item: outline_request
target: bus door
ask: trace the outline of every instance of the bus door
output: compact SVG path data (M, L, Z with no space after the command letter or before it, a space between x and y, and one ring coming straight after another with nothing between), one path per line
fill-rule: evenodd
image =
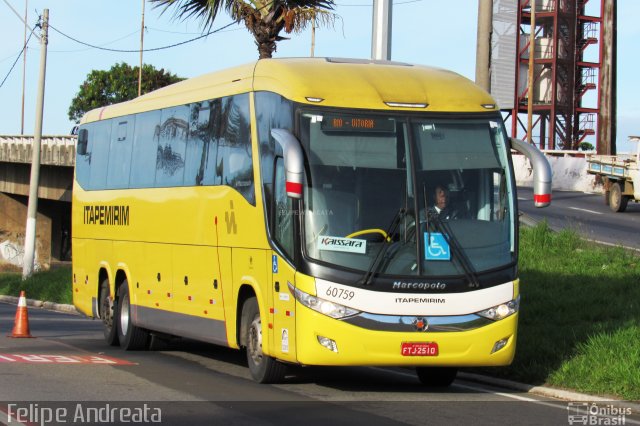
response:
M295 350L295 303L294 298L290 291L289 286L293 287L295 283L295 269L276 252L272 252L271 258L273 302L273 313L272 317L273 329L273 355L278 358L292 361L296 361Z
M273 327L272 334L273 338L272 342L273 355L280 359L295 361L295 301L289 287L295 286L295 269L284 256L291 258L294 251L294 224L296 215L293 209L293 200L287 196L285 182L283 157L278 157L275 164L274 177L274 204L272 237L280 250L271 252L271 277L273 301L273 308L272 321Z

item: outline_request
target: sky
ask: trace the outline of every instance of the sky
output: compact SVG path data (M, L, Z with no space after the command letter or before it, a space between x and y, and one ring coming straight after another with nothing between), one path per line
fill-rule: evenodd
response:
M435 66L452 70L470 79L475 80L475 68L478 2L473 0L394 0L391 60ZM28 0L28 22L32 29L43 9L49 8L51 26L63 33L89 44L113 49L136 50L140 47L141 0ZM95 69L106 70L116 63L126 62L134 66L139 65L139 53L118 53L86 47L50 29L47 59L43 130L46 135L68 134L74 124L68 117L68 107L88 74ZM144 62L186 78L257 60L258 53L252 37L242 24L234 24L227 28L198 41L168 49L144 53ZM640 14L640 0L618 0L618 47L617 142L618 152L628 152L636 148L627 141L629 135L640 135L640 107L637 100L640 93L637 74L640 67L637 43L640 38L640 28L635 21ZM0 135L20 134L21 120L23 62L21 57L13 71L9 72L24 43L24 25L7 4L11 5L22 17L25 12L25 0L0 0L0 83L6 78L0 89ZM338 16L334 27L316 29L315 56L371 58L372 0L336 0L335 12ZM202 35L200 21L176 19L170 11L163 13L147 2L145 9L144 49L168 46ZM34 129L41 44L33 36L28 45L26 70L24 134L32 134ZM307 30L278 44L274 57L302 57L311 55L311 31ZM223 10L212 29L222 28L232 22Z

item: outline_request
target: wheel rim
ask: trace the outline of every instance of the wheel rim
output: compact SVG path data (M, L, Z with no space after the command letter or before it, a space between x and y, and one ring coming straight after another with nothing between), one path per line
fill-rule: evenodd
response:
M129 320L129 300L128 295L125 294L122 298L120 310L120 326L123 336L126 336L128 332Z
M262 360L262 340L261 321L259 316L252 321L249 331L247 350L252 360L255 365L259 365Z
M103 317L102 319L104 324L106 328L111 329L113 325L113 304L111 298L108 296L104 296L102 306Z

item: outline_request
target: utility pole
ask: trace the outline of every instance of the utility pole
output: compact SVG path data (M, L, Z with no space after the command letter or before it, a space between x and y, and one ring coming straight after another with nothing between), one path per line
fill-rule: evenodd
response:
M144 27L145 5L145 0L142 0L142 15L141 22L140 45L140 61L138 81L138 96L141 96L142 74L143 64L143 56L144 34Z
M25 101L26 72L27 46L27 30L28 10L28 0L25 0L24 35L24 39L23 62L22 90L21 115L21 135L24 135L24 123Z
M603 13L601 27L601 48L600 57L602 65L599 73L600 98L597 100L600 107L597 130L596 149L598 154L609 155L616 155L616 140L617 136L616 121L616 113L617 83L616 79L617 61L617 0L604 0L603 5Z
M528 82L528 116L527 135L527 139L530 144L533 144L533 139L532 135L533 127L533 113L534 91L535 44L536 22L535 23L536 7L536 0L531 0L531 16L530 31L529 44L530 42L529 51L529 59Z
M391 45L392 23L392 0L373 0L373 18L372 41L372 49L371 56L373 60L391 60Z
M493 13L493 0L478 0L478 20L477 39L476 62L476 67L475 82L489 93L491 90L491 82L490 69L492 21Z
M32 158L26 228L22 279L24 280L32 275L34 267L36 234L36 225L40 163L40 152L42 133L43 115L47 52L48 34L49 10L44 8L42 19L42 31L40 40L41 44L40 67L34 136L34 140L32 148Z

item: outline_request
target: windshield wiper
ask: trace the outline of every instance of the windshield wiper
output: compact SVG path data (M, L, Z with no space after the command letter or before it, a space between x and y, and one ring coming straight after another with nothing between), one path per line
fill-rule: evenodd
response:
M429 222L433 223L436 231L440 233L446 241L463 271L466 278L469 282L469 286L473 288L477 288L481 287L477 278L477 274L471 262L452 231L447 220L442 220L437 212L427 210L426 216L427 220L427 233L429 233ZM428 234L426 238L430 238Z
M379 267L381 261L391 245L391 236L394 235L403 217L406 215L407 210L403 205L396 213L391 223L386 231L386 237L384 238L382 247L379 249L377 254L363 278L363 282L365 286L370 286L373 276L377 274Z

